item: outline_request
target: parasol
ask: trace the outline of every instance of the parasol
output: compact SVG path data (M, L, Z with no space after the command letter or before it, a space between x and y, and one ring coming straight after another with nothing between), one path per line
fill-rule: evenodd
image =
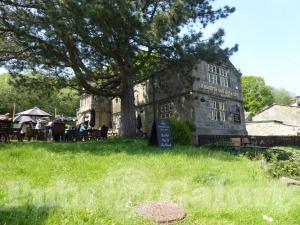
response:
M29 109L27 110L16 114L16 115L29 116L47 117L51 116L52 115L42 110L37 107L33 107L35 108Z

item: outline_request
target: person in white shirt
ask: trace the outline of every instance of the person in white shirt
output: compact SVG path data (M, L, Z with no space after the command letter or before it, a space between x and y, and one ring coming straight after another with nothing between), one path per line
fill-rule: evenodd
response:
M35 129L39 130L43 129L43 126L40 119L38 119L36 124Z

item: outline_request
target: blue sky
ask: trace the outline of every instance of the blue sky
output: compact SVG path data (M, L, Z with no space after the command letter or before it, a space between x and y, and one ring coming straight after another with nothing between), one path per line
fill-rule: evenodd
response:
M226 19L218 21L215 25L209 25L205 31L207 35L221 27L225 29L226 33L225 42L225 46L232 46L236 43L239 44L239 51L232 56L231 60L236 67L240 69L244 75L254 75L264 77L267 83L272 86L280 88L284 88L297 95L300 95L300 69L298 68L300 64L300 15L299 11L300 7L300 0L216 0L216 5L228 5L236 7L236 12ZM3 70L0 67L0 72Z
M300 69L298 68L300 64L300 15L299 11L300 7L300 0L217 0L215 5L228 5L236 7L236 12L227 18L207 27L206 33L208 34L220 27L224 28L226 33L225 42L225 46L232 46L236 43L239 44L239 50L231 59L234 65L241 70L244 75L251 75L262 76L269 85L280 88L284 88L297 95L300 95Z

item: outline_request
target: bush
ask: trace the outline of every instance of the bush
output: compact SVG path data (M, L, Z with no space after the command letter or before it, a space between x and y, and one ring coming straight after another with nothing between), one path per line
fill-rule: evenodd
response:
M300 162L287 160L288 161L275 161L271 163L268 170L271 175L275 177L287 176L288 177L299 178L300 176Z
M291 153L284 150L270 149L268 149L268 150L264 152L264 156L267 161L276 160L289 160L292 155Z
M172 118L170 119L171 123L171 127L172 129L173 139L175 144L190 145L192 144L192 134L194 130L194 126L190 123L186 121L175 119L177 118Z

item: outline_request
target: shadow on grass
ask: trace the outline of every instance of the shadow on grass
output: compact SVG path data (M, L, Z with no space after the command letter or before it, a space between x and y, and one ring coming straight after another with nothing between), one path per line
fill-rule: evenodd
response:
M300 151L300 146L290 146L289 147L285 147L286 149L297 150L295 151Z
M42 207L28 206L30 205L26 206L9 208L0 208L0 224L19 225L23 225L32 224L39 225L44 224L48 217L50 209L51 211L54 208Z
M0 145L0 150L9 150L13 148L26 151L26 149L45 149L45 150L57 153L75 153L73 154L88 152L92 154L99 155L107 155L119 153L124 153L131 155L136 155L140 154L145 155L168 154L181 155L190 157L214 158L226 161L236 161L241 160L241 158L226 152L218 151L209 149L205 147L201 147L185 146L177 145L170 149L161 149L156 147L150 146L146 140L138 139L109 139L107 140L96 141L78 142L63 143L43 142L26 142L20 143L16 142L8 144Z

